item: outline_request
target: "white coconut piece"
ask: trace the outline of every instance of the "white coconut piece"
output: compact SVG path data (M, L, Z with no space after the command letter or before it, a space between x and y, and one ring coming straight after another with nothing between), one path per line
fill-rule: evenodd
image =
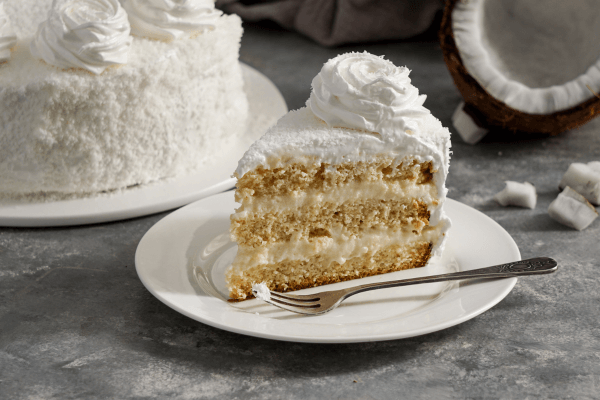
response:
M579 163L572 163L562 178L559 184L559 188L562 189L568 186L586 198L591 204L600 205L600 162L595 161L587 164Z
M506 181L506 187L500 192L495 195L494 199L502 206L516 206L533 209L536 205L537 197L535 186L528 182L521 183L513 181Z
M469 144L477 144L488 132L488 130L479 126L464 110L465 103L461 102L452 116L453 125L463 140Z
M550 205L548 209L548 213L551 218L562 224L578 230L582 230L589 226L598 216L598 212L583 196L567 186Z
M492 96L512 108L528 114L547 114L571 108L593 97L593 92L600 93L600 40L600 17L597 0L521 0L504 1L471 0L457 2L452 15L454 38L464 65L474 79Z
M586 165L589 167L594 171L599 174L600 174L600 161L594 161L590 162Z
M253 292L257 298L262 299L260 300L266 301L270 300L270 291L266 284L264 283L258 283L260 284L253 283L252 288Z

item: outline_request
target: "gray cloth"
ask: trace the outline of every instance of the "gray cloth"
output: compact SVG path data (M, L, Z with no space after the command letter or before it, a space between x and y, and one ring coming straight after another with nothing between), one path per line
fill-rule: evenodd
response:
M443 9L443 0L252 0L217 0L216 6L226 12L238 14L242 19L253 22L264 20L273 20L284 28L296 30L325 46L333 46L341 44L407 38L425 32L431 24L437 11Z

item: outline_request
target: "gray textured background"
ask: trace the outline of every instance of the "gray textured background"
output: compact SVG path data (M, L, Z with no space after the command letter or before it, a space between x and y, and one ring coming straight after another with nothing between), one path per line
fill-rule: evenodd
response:
M546 256L557 258L562 268L554 275L520 279L513 291L500 304L478 317L452 328L416 338L377 343L326 345L284 343L243 336L212 328L180 315L155 299L142 285L135 272L134 253L141 236L168 212L115 223L66 228L32 229L0 228L0 399L128 398L243 399L551 398L599 398L600 388L600 279L600 220L581 233L552 222L545 210L558 193L557 184L570 162L600 160L600 119L580 129L555 137L504 141L501 135L491 135L476 146L465 145L455 134L448 186L450 197L482 211L503 226L517 242L523 257ZM441 51L435 41L374 44L325 49L294 33L254 25L246 27L240 60L260 70L279 87L291 110L303 106L310 93L310 81L328 59L345 51L364 51L385 55L397 65L409 66L413 83L429 96L425 105L449 127L450 117L460 98L443 63ZM502 188L505 179L534 182L539 193L538 204L535 210L500 207L490 198Z

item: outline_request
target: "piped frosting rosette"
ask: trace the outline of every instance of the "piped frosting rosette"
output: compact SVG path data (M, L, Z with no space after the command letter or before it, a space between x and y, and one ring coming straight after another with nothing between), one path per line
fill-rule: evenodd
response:
M16 45L17 41L17 37L3 6L3 3L0 3L0 63L7 62L10 58L10 50Z
M128 13L132 28L132 33L138 36L163 40L171 40L189 37L195 34L214 29L217 20L223 12L215 10L214 0L125 0L124 6Z
M130 25L125 11L117 0L77 0L59 1L55 0L52 7L47 20L40 25L30 47L32 54L49 64L61 68L82 68L96 74L101 74L108 66L127 63L130 45L132 40L130 36Z
M412 85L409 76L410 71L405 67L398 67L381 57L366 53L346 53L329 60L312 82L312 92L307 104L315 115L330 126L364 130L384 134L402 131L409 134L417 128L417 119L431 112L423 106L426 95L419 95L418 89Z

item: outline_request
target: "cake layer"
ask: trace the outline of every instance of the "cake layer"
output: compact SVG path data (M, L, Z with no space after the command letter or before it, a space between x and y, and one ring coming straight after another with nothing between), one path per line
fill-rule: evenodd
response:
M239 246L257 247L278 242L283 242L291 240L313 240L322 237L332 237L332 232L337 231L344 236L358 236L363 232L375 229L388 228L395 230L405 227L417 233L429 224L429 218L430 214L426 203L417 199L388 200L374 199L368 199L356 202L347 202L340 204L324 202L300 209L277 212L277 209L263 214L257 213L247 213L243 219L232 218L231 229L231 234Z
M414 159L399 160L389 157L381 157L372 161L364 162L348 162L333 166L325 163L295 163L278 168L271 169L259 168L247 173L237 181L236 201L240 202L251 197L274 196L281 196L300 191L313 190L325 190L355 182L369 182L382 181L388 183L398 182L408 180L420 185L431 182L433 173L431 161L420 162ZM286 161L280 161L282 165Z
M364 248L365 244L356 244L356 238L361 239L363 235L370 235L365 241L371 249L379 240L389 244L389 237L413 240L419 237L424 227L431 225L437 236L447 228L447 220L441 217L441 209L437 188L431 180L423 179L428 174L422 174L423 166L412 160L404 164L412 168L398 168L407 179L382 180L383 173L367 175L370 179L364 179L364 174L354 181L348 180L339 186L294 191L288 195L245 197L238 211L231 216L231 238L239 244L239 253L235 263L267 263L281 260L282 248L289 242L288 250L282 250L291 257L310 256L320 251L335 253L340 257L348 258L358 248ZM382 169L394 161L388 158L387 163L370 164L371 171L377 171L376 164ZM438 248L442 241L431 235L427 239ZM335 249L328 247L338 240L346 244ZM343 169L350 169L355 164L346 162ZM358 169L365 166L359 162Z
M347 260L341 263L334 261L330 263L324 262L321 256L316 256L306 260L287 260L280 263L267 265L257 265L242 270L230 269L227 274L231 298L241 300L252 296L251 291L252 283L265 283L270 290L281 292L296 290L354 279L424 266L431 256L431 244L427 241L420 241L407 244L395 244L385 247L375 254L367 253Z

